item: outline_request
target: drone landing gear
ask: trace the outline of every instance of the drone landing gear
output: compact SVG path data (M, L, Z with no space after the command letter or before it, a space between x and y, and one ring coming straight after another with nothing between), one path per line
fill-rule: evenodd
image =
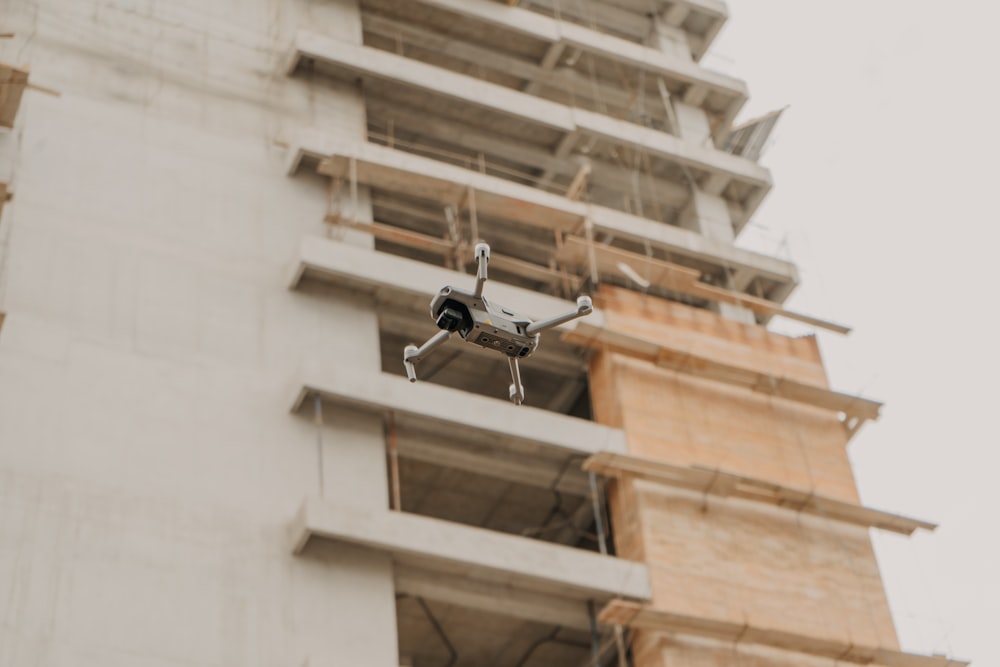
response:
M509 396L511 401L516 405L521 405L524 400L524 389L520 378L518 359L515 357L508 357L508 360L513 382L509 387Z

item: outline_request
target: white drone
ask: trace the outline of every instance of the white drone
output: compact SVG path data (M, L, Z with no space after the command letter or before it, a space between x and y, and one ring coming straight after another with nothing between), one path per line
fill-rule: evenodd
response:
M525 398L517 359L530 356L537 348L541 332L593 312L591 297L585 296L578 297L576 311L537 322L487 301L481 294L486 281L490 250L486 242L475 245L475 256L478 266L476 285L473 293L448 286L443 287L430 303L430 315L441 330L420 347L410 344L404 348L403 362L410 382L416 382L416 370L414 365L448 340L457 331L463 340L487 349L498 351L507 356L513 381L509 388L510 400L519 406Z

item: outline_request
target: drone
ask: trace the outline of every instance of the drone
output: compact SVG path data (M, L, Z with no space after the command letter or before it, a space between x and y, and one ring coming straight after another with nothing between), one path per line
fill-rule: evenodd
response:
M575 311L537 322L488 301L482 295L490 254L489 244L477 243L474 254L478 267L474 291L470 292L450 286L443 287L433 298L430 304L430 316L441 330L419 347L411 344L404 347L403 362L410 382L417 381L415 364L425 358L457 332L464 341L486 349L497 351L507 356L512 378L509 393L510 400L516 405L522 405L525 396L519 369L519 359L527 357L537 349L541 332L593 312L592 299L587 296L579 296Z

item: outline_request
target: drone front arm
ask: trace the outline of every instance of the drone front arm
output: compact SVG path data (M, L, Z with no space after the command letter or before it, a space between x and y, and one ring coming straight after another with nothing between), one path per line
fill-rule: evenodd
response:
M577 307L576 311L557 316L544 320L531 323L526 329L527 335L533 335L586 315L590 314L593 310L592 301L590 297L586 296L582 296L577 299Z
M415 363L420 361L435 349L446 342L453 332L445 330L441 330L426 342L419 348L412 344L405 347L403 361L410 382L416 382Z

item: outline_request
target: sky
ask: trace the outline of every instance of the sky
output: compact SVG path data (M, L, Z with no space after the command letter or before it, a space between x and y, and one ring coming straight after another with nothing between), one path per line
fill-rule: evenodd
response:
M775 185L740 243L796 262L803 281L786 306L854 327L850 336L818 333L833 388L886 402L879 421L866 424L847 448L865 505L940 523L938 530L909 537L873 531L876 552L904 651L948 654L979 666L1000 665L1000 511L1000 394L995 383L1000 376L1000 299L998 292L1000 229L997 201L1000 196L1000 4L983 0L845 0L833 3L802 0L728 0L730 19L702 64L746 80L751 96L738 121L788 105L761 162L771 170ZM778 330L804 334L804 329L776 322Z

